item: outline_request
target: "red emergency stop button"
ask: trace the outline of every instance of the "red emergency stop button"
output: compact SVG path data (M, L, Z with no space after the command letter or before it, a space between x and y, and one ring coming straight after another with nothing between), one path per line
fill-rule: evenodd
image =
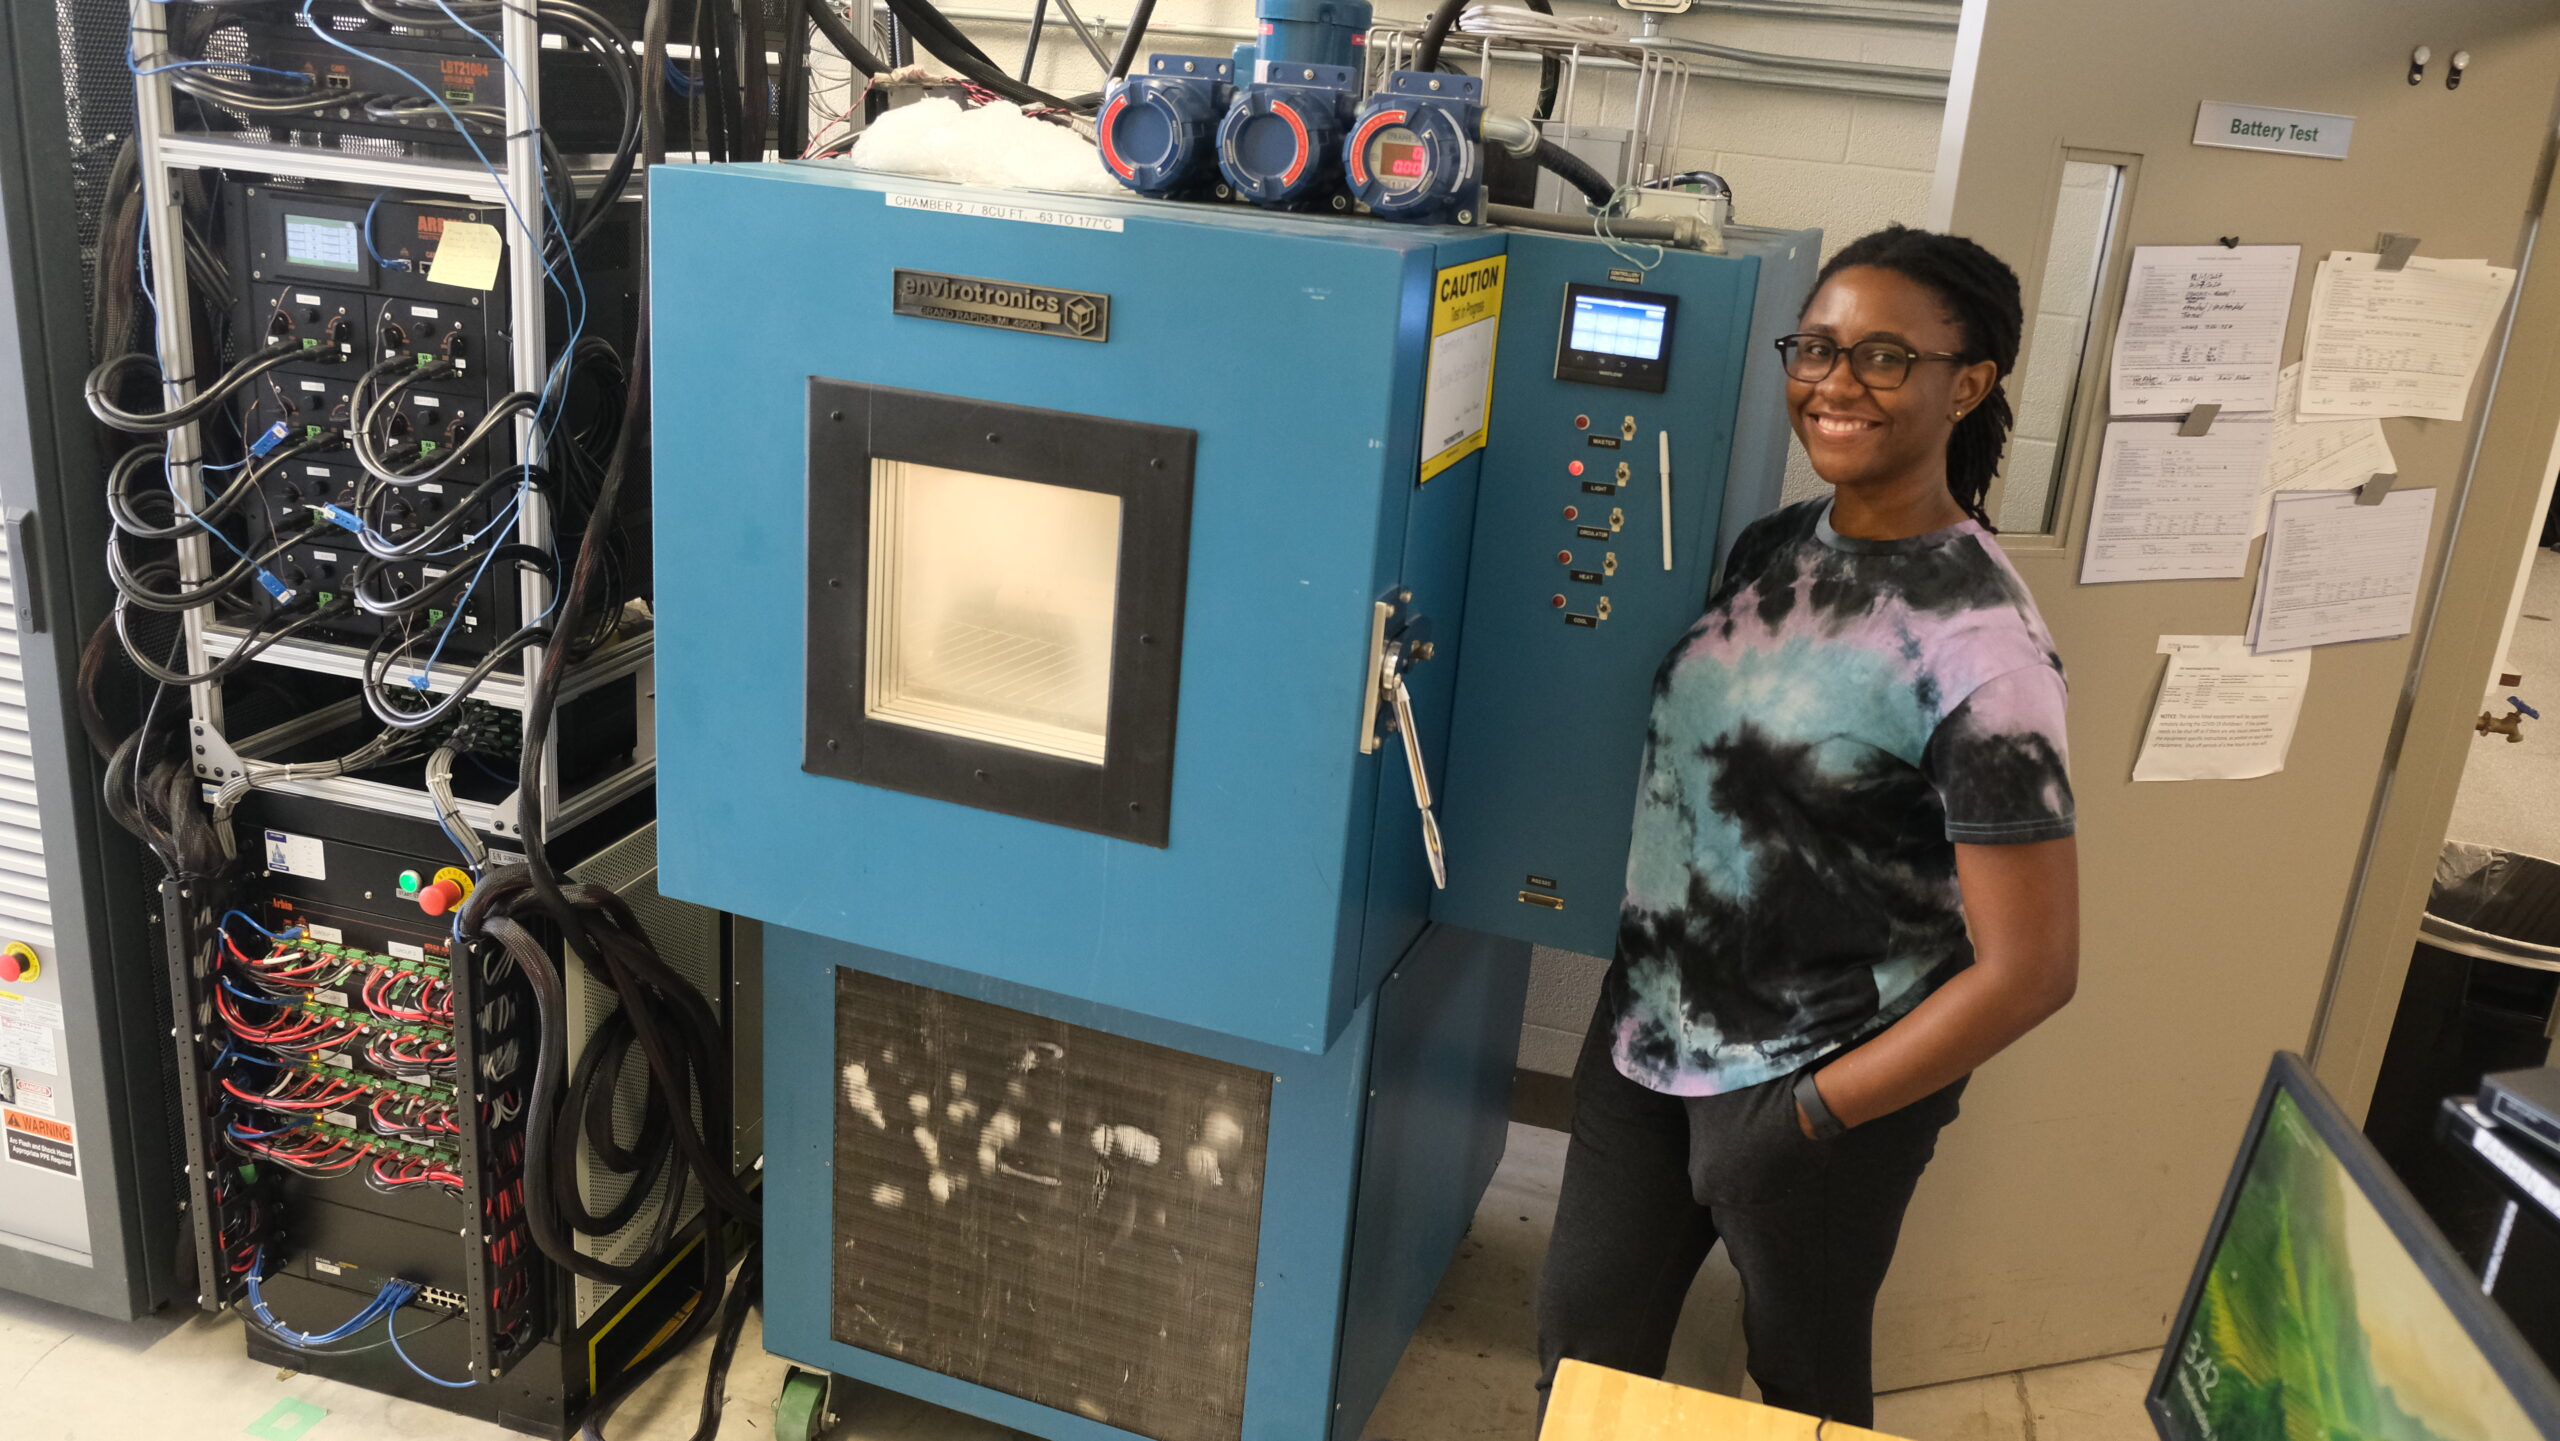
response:
M41 971L40 958L31 946L21 941L12 941L0 950L0 982L15 982L35 979Z
M418 903L423 913L431 917L443 916L456 909L474 890L474 882L469 873L457 867L447 866L438 869L430 883L413 889L415 877L413 872L404 872L401 878L402 891Z

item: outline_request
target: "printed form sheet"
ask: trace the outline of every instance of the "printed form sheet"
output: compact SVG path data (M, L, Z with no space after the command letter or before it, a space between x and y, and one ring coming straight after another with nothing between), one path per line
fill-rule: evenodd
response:
M2161 636L2158 649L2171 658L2132 774L2135 782L2254 778L2282 771L2307 687L2312 653L2308 650L2265 656L2252 654L2241 636Z
M2379 474L2397 474L2397 464L2377 419L2302 419L2297 407L2301 366L2297 363L2282 372L2271 450L2258 502L2254 533L2265 533L2269 506L2277 492L2295 490L2344 490L2361 488Z
M2434 490L2393 491L2375 505L2362 505L2353 492L2285 492L2274 499L2250 635L2253 651L2265 655L2318 645L2403 636L2409 632L2433 517Z
M2516 272L2481 261L2411 257L2399 271L2380 271L2372 253L2340 252L2320 264L2315 278L2305 343L2300 412L2304 417L2343 416L2461 419L2480 364L2514 284Z
M2298 245L2221 246L2136 247L2112 354L2110 413L2117 416L2185 414L2201 404L2216 404L2228 412L2266 413L2274 410L2282 346L2298 267Z
M2219 420L2206 436L2184 438L2171 420L2111 422L2105 433L2081 583L2239 577L2245 574L2260 485L2272 438L2271 418Z

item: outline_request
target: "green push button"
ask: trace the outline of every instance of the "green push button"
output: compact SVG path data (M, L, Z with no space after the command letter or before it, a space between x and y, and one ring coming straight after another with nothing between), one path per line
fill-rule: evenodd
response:
M403 895L414 895L419 889L422 883L421 875L415 870L405 870L400 873L397 881L399 892Z

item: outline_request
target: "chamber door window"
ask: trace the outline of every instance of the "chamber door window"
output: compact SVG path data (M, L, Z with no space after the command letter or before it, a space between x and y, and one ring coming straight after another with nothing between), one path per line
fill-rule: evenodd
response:
M872 718L1099 766L1106 760L1122 501L1115 495L896 460L873 460L871 582L865 713Z
M803 768L814 773L1155 845L1168 844L1195 435L1143 423L823 379L810 380L807 681Z

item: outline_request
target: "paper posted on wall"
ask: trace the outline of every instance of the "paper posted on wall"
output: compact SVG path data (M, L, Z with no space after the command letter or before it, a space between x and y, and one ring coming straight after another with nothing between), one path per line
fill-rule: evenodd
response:
M2400 270L2382 271L2373 253L2337 252L2321 263L2316 272L2305 339L2300 412L2305 417L2344 416L2462 419L2475 377L2515 282L2516 271L2482 261L2411 257Z
M2170 659L2133 773L2134 781L2248 779L2282 771L2308 683L2311 651L2266 656L2252 654L2241 636L2161 636L2157 648Z
M2300 249L2294 245L2136 247L2112 353L2110 413L2117 416L2185 414L2201 404L2216 404L2227 412L2267 413L2274 408L2281 351L2291 306Z
M2361 488L2378 475L2397 474L2397 463L2377 419L2302 418L2298 412L2300 363L2282 371L2271 448L2260 492L2253 534L2265 533L2269 507L2276 492L2296 490L2345 490Z
M2368 506L2354 492L2286 492L2274 498L2250 631L2252 649L2261 656L2317 645L2400 637L2410 630L2432 525L2435 491L2420 489L2392 492Z
M2220 420L2206 436L2182 436L2174 421L2113 421L2105 433L2081 580L2084 584L2125 581L2239 577L2245 574L2258 491L2272 437L2270 417Z

